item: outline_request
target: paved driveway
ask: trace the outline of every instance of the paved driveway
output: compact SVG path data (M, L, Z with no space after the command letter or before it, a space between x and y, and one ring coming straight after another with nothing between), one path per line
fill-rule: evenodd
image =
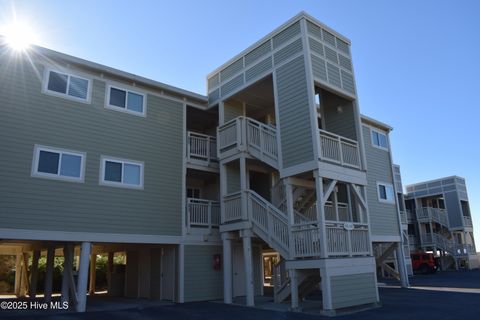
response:
M404 320L423 319L441 320L446 319L480 319L480 271L438 273L426 276L416 276L411 279L412 288L408 289L399 288L395 282L387 282L387 286L379 288L383 307L352 314L338 316L334 319L363 319L374 320L387 319L391 320L400 319ZM211 302L160 305L148 304L125 306L125 310L117 310L90 312L82 314L69 313L52 315L39 311L34 314L30 313L4 314L0 311L0 319L29 319L36 318L40 320L53 319L57 320L92 319L160 319L164 320L175 319L209 320L224 319L234 320L303 319L332 319L324 316L309 314L263 310L238 306L227 305Z

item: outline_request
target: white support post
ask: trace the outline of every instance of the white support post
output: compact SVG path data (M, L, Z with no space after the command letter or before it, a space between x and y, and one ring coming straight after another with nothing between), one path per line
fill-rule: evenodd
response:
M326 267L321 269L320 268L321 284L320 282L322 293L322 298L323 310L325 311L329 311L333 309L332 299L331 286L330 276L328 271Z
M89 260L91 251L91 242L82 242L80 251L78 272L77 289L77 299L76 312L85 312L86 308L87 287L88 279Z
M224 198L227 194L228 190L227 189L227 174L226 165L220 162L219 166L219 170L220 176L219 175L220 183L220 203L221 221L220 219L221 224L225 223L225 213Z
M397 246L397 250L395 250L396 254L397 264L400 277L401 287L405 288L409 287L409 283L408 274L406 268L405 254L402 242L398 242Z
M32 259L31 274L29 295L30 299L35 299L36 297L37 290L38 274L38 266L40 255L41 254L40 250L34 250L33 252Z
M293 245L294 241L293 236L292 227L294 224L294 208L293 193L293 189L291 183L287 180L289 179L284 179L283 184L284 182L286 200L287 212L288 217L289 221L288 229L289 235L289 242L290 246L289 251L290 257L293 257L295 253L293 248L295 247Z
M288 269L290 281L291 297L291 307L292 311L298 310L299 304L298 287L298 283L297 270L295 269Z
M338 202L338 193L336 187L333 191L333 208L335 213L336 221L340 221L339 213Z
M245 279L246 301L246 306L254 306L254 299L253 264L252 254L251 235L249 231L245 230L242 233L243 247L245 270Z
M230 237L229 233L222 233L223 247L223 267L224 289L224 303L228 304L232 304L232 279L233 275L232 266L232 241Z
M184 289L185 269L185 245L183 244L179 244L178 257L178 303L184 303Z
M55 252L55 247L52 245L50 245L47 250L46 268L45 285L44 296L45 302L49 303L50 302L52 297L53 277L54 266Z
M95 294L96 280L96 260L97 256L96 253L92 253L90 259L90 263L89 282L89 289L88 291L90 295L94 295Z
M324 197L323 186L323 179L320 175L319 170L315 170L314 175L316 188L317 202L317 219L319 231L320 243L320 258L326 258L328 254L327 249L327 242L325 221L325 217L324 210L325 210L324 205L325 202L323 198Z
M242 219L244 220L248 220L247 200L247 196L246 191L248 187L247 186L247 173L246 162L246 158L242 156L239 160L240 162L240 181L241 201L241 205Z

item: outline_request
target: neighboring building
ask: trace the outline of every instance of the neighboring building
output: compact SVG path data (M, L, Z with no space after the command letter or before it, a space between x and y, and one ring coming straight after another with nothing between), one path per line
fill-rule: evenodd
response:
M375 304L379 301L376 277L377 269L399 277L404 286L409 285L405 267L409 262L404 246L408 244L400 213L404 211L399 171L393 166L388 136L390 127L360 114L348 39L302 12L208 75L208 96L204 96L101 65L35 46L25 53L12 53L5 44L0 45L0 96L2 115L0 119L0 220L0 254L17 254L16 294L36 296L37 258L47 255L46 300L51 298L53 257L60 254L66 257L61 299L74 301L78 311L85 311L88 270L95 270L95 254L109 254L109 294L180 302L222 299L228 304L245 295L247 305L255 305L255 295L262 295L266 276L273 285L276 303L289 299L293 309L300 306L300 298L319 287L322 292L322 308L327 312L353 306ZM127 257L125 266L113 265L114 254L121 252ZM78 256L78 282L73 281L74 254ZM95 272L90 272L89 292L95 292ZM31 254L33 263L30 278L24 265Z
M471 269L479 267L475 246L472 221L465 179L457 176L453 176L434 180L422 182L406 186L407 193L405 197L408 220L408 233L412 250L431 251L439 257L441 268L446 269L450 267Z

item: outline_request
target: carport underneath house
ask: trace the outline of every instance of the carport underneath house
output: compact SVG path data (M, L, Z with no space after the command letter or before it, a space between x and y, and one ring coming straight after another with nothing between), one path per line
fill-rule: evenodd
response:
M48 303L59 298L61 302L68 302L69 310L80 312L86 311L87 296L102 293L112 297L143 298L159 300L177 301L177 246L172 245L75 242L30 241L2 240L0 246L0 255L15 257L14 288L14 296L4 296L11 299L35 299ZM99 287L96 283L97 273L101 269L105 277ZM104 268L97 268L97 261L107 260ZM40 268L39 262L42 257L45 261L44 269ZM60 269L61 279L55 279L54 273L58 274ZM38 289L43 285L43 290Z

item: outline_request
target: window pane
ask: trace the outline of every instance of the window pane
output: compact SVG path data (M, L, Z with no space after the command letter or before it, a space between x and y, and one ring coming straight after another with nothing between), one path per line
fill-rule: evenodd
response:
M86 99L87 97L88 86L88 82L87 80L71 76L70 79L68 95L79 98Z
M375 145L379 146L379 140L378 133L374 131L372 131L372 143Z
M49 90L61 93L66 93L67 89L67 80L68 76L66 75L51 71L49 75L48 87L48 91Z
M386 148L388 147L387 144L387 142L386 135L380 134L379 135L379 146Z
M59 153L45 151L41 150L39 155L38 168L38 172L48 173L52 174L56 174L58 173Z
M123 164L115 162L107 161L105 163L105 173L104 180L106 181L121 182L122 169L122 165Z
M123 182L127 184L140 185L140 166L138 165L131 164L125 163L127 164L124 164L124 178Z
M387 198L385 198L393 202L394 198L394 191L392 186L386 186L386 194Z
M386 188L384 185L379 185L379 190L380 198L385 200L387 199L387 195Z
M123 90L116 89L114 88L110 88L110 104L118 107L125 108L126 92Z
M128 94L128 104L127 108L132 111L141 112L139 113L143 112L143 96L141 95L130 92Z
M81 156L68 154L62 154L61 162L60 175L64 176L75 177L80 177L81 167Z

